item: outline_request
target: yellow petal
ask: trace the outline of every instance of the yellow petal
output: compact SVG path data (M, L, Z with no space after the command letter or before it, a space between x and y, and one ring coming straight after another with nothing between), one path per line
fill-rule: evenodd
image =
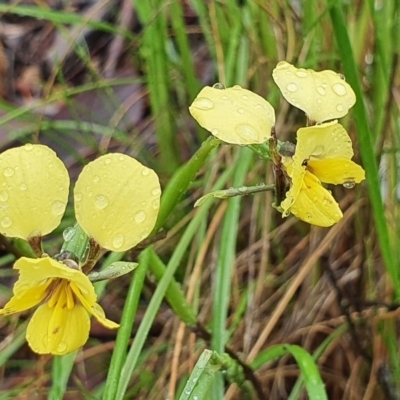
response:
M10 237L18 237L26 240L31 236L46 235L58 226L65 210L68 198L69 186L69 179L67 170L62 162L48 146L27 144L21 147L11 149L0 154L0 233Z
M308 161L307 169L313 174L322 182L326 183L352 185L359 183L365 179L365 172L359 165L350 160L342 159L325 159L321 160L312 160Z
M25 289L22 284L14 286L14 295L6 304L3 309L0 310L0 315L7 315L18 312L22 312L35 306L42 302L47 296L47 289L51 282L51 280L48 281L33 287L26 285Z
M280 61L273 71L273 78L278 86L282 94L289 103L305 112L310 119L317 122L321 122L341 117L347 114L348 110L355 104L356 98L352 89L348 83L344 80L342 75L330 70L326 70L319 72L309 69L297 68L285 61Z
M33 351L39 354L48 354L61 355L69 353L83 346L86 342L89 336L90 322L89 316L83 305L77 304L71 309L64 306L61 302L55 307L51 308L45 303L37 309L29 323L26 336L28 342Z
M105 313L101 306L97 303L89 303L86 298L81 291L76 290L75 284L71 284L71 288L78 299L87 312L93 315L101 324L110 329L114 329L119 327L120 325L110 320L105 317Z
M303 186L290 209L290 212L295 215L299 219L311 224L323 227L327 227L336 223L341 219L343 215L337 203L328 190L324 188L316 177L309 172L307 170L304 176Z
M133 247L149 235L155 224L158 214L161 190L158 178L154 171L144 166L136 160L123 154L115 153L103 156L90 163L84 168L77 181L74 191L76 218L85 233L92 237L104 248L114 251L125 251Z
M87 300L91 305L95 304L97 297L95 293L94 288L88 277L82 272L78 270L72 269L61 263L49 257L33 259L25 257L21 257L14 265L14 269L18 269L20 274L19 279L15 285L14 292L17 296L26 288L33 288L49 280L60 279L64 279L72 282L84 293Z
M299 129L297 132L297 143L295 153L302 163L304 160L313 159L337 158L350 160L353 156L353 152L351 139L343 126L335 121L331 122Z
M243 145L262 143L266 141L271 135L271 129L275 124L275 113L273 108L265 99L258 95L237 85L233 87L225 89L218 89L214 87L204 87L193 102L189 109L191 114L201 126L211 132L217 138L227 143Z

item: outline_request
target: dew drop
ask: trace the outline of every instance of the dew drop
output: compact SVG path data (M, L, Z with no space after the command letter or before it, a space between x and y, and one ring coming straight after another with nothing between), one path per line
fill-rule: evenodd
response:
M100 194L96 196L94 202L96 208L100 210L105 208L108 206L109 202L106 196Z
M137 223L141 223L145 221L146 219L146 213L142 210L138 211L135 215L134 218Z
M124 155L121 155L118 157L119 161L124 161L125 158Z
M65 242L69 242L72 238L74 235L76 231L75 228L71 227L67 227L63 232L63 238Z
M200 98L196 98L192 105L194 107L201 110L205 111L210 110L214 108L214 102L208 98L204 97L198 97Z
M27 189L27 185L24 183L22 183L19 187L21 191L25 191Z
M5 228L7 228L11 226L12 225L12 221L11 218L7 217L3 217L0 222L1 226Z
M56 200L51 203L51 212L54 213L52 214L57 216L63 214L65 209L65 203Z
M3 201L4 202L8 200L8 196L9 197L7 192L5 191L1 191L0 194L0 201Z
M83 197L82 193L78 192L79 193L75 193L75 201L81 201Z
M159 209L160 205L160 201L157 199L153 201L152 204L153 209Z
M26 151L31 151L33 149L33 145L29 143L25 145L24 148Z
M340 96L344 96L347 92L346 87L341 83L337 83L332 86L332 90L338 95Z
M257 132L251 125L243 123L244 124L240 124L236 125L235 130L240 137L247 141L248 140L258 140L258 134Z
M326 95L326 91L322 86L318 86L317 88L317 92L321 95L324 96Z
M243 108L240 108L237 110L239 114L244 114L244 112L245 112Z
M221 83L217 83L213 85L213 88L221 90L224 90L225 89L225 85L224 85Z
M244 95L240 97L244 100L248 100L248 96L246 95Z
M242 90L242 87L239 85L234 85L232 88L232 89L237 90Z
M347 189L351 189L354 188L355 184L355 181L353 179L349 179L349 180L343 183L343 187Z
M97 176L94 176L93 180L96 184L97 183L100 181L100 177L96 175Z
M66 351L67 349L67 344L64 342L60 342L57 346L56 350L58 353L62 353Z
M142 171L142 175L145 176L149 175L150 171L150 169L149 169L145 167L144 167Z
M308 75L308 73L304 70L299 70L295 73L298 77L302 78L306 78Z
M289 92L296 92L298 89L297 85L294 83L289 83L286 88Z
M3 171L4 176L9 177L13 176L15 172L14 168L8 167Z
M338 112L342 112L343 110L343 106L340 104L339 103L336 107L336 109Z
M111 162L111 158L106 158L105 160L105 164L109 165Z
M212 135L216 136L217 137L220 133L220 131L218 129L214 128L212 128L211 131Z
M228 100L228 96L225 95L221 97L223 101L224 100Z
M157 188L152 189L151 193L153 196L157 196L161 194L161 189L157 187Z
M115 236L112 243L115 249L117 249L121 248L124 243L124 236L122 234L118 234L120 235Z
M238 188L238 191L243 194L248 192L248 188L246 186L242 186Z

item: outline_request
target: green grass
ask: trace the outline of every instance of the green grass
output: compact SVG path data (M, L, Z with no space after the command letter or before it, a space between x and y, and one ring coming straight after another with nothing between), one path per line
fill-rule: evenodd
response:
M101 154L114 151L128 153L158 173L163 190L159 217L153 234L162 238L141 250L102 257L100 267L121 259L140 262L138 268L130 275L95 285L103 307L122 323L117 333L93 332L84 349L64 357L35 356L23 339L28 315L0 317L1 398L41 395L52 400L75 395L105 400L130 398L141 399L240 399L244 398L337 399L396 398L400 390L400 367L397 324L400 287L397 244L399 240L398 154L400 131L398 100L400 11L397 0L358 2L335 1L265 2L258 0L191 1L187 2L156 0L145 2L133 2L140 26L133 30L121 24L115 15L106 21L95 21L69 10L55 10L42 6L0 5L0 13L46 21L65 38L73 27L101 32L96 42L72 41L70 52L82 68L77 77L69 74L62 60L57 60L48 80L42 78L42 94L35 101L1 101L0 108L1 150L27 142L45 143L54 148L67 164L73 183L85 163ZM343 122L352 138L356 160L366 170L366 180L351 191L335 186L333 193L344 213L343 221L329 229L312 227L291 217L284 219L272 206L273 197L269 192L226 200L210 199L194 210L195 200L214 190L274 182L266 151L225 145L197 125L187 109L204 84L243 85L267 99L276 108L276 134L280 141L294 141L296 131L304 122L304 116L284 101L271 76L272 69L281 59L314 70L330 69L344 74L358 100ZM25 253L27 249L2 239L1 306L10 298L13 258ZM87 120L80 120L78 95L90 95L99 90L99 102L112 116L108 122L95 113ZM118 36L125 41L118 68L128 73L102 78L109 42ZM140 95L132 100L141 110L133 125L118 90L129 85L139 88ZM45 250L52 256L59 251L60 229L45 241ZM53 118L43 112L45 106L60 106L71 111L62 118ZM74 224L72 202L61 225L65 227ZM198 387L190 383L199 378Z

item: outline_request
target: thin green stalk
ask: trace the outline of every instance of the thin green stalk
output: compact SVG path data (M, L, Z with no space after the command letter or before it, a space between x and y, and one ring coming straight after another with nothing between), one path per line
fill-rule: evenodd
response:
M212 311L213 315L212 336L211 343L212 349L221 354L224 352L228 337L226 322L230 300L232 276L236 251L236 243L240 213L241 197L235 197L228 200L228 206L223 223L220 248L216 269L215 284L213 291L213 303ZM240 155L235 170L233 181L233 185L237 187L243 185L247 173L254 154L248 148L244 148L240 150ZM224 395L224 387L222 375L218 374L216 380L214 381L212 394L214 399L222 399Z
M392 281L394 287L396 300L400 300L400 291L399 270L393 260L391 242L380 191L380 183L376 159L373 148L372 138L372 134L369 126L356 64L355 64L352 50L342 9L340 2L330 0L328 3L330 8L330 14L332 21L334 32L346 77L353 89L358 100L354 107L354 117L360 144L361 155L366 173L368 187L380 248L384 262Z
M52 385L49 393L48 400L57 400L62 399L65 393L72 369L74 364L77 351L76 351L63 356L54 356L52 366Z
M148 248L142 252L139 258L139 265L132 277L132 281L127 296L121 321L121 325L119 329L116 342L111 361L103 395L103 400L114 400L117 392L121 377L121 372L126 359L126 353L132 333L132 329L135 318L140 297L149 264L151 248Z

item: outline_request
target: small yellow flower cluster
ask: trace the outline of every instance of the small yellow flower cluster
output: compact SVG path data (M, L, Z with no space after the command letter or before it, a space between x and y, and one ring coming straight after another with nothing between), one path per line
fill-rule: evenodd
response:
M289 103L305 112L311 126L298 129L296 149L292 156L282 156L282 163L291 187L286 193L286 197L277 207L285 217L291 213L300 219L314 225L326 227L337 223L343 216L338 204L322 183L341 184L348 188L365 179L364 170L351 160L353 153L351 139L342 125L336 119L343 117L354 104L356 100L354 92L341 75L329 70L318 72L311 70L299 69L282 60L273 71L273 77L281 92ZM237 86L225 89L218 85L203 88L190 107L190 112L200 125L211 132L214 136L227 143L245 145L265 143L271 136L271 131L275 124L275 116L274 109L266 100L254 93Z
M91 314L102 324L109 328L118 328L118 324L107 319L103 310L98 303L94 288L87 275L83 273L78 265L74 267L45 254L40 258L21 257L13 267L19 271L19 279L14 286L12 299L0 310L0 315L6 315L27 310L40 304L29 323L26 337L30 346L35 353L62 355L73 351L84 345L89 335ZM74 190L75 211L78 224L92 240L105 249L120 252L132 248L150 234L156 222L160 201L161 188L156 173L127 155L116 153L102 156L84 167L76 183ZM48 146L27 144L21 147L8 150L0 155L0 234L30 241L48 234L58 226L64 213L68 199L70 181L66 167Z

